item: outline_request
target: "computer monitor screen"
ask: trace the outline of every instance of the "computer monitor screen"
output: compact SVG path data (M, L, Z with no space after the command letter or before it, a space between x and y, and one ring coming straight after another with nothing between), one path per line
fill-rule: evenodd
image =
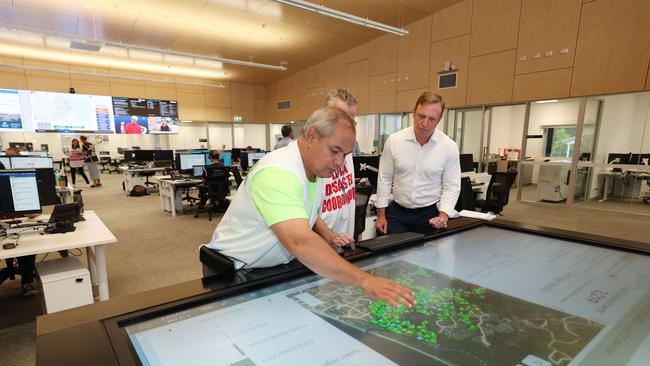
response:
M472 172L474 171L473 162L473 154L460 154L460 164L461 172Z
M177 157L177 166L178 170L184 171L188 171L192 170L195 165L206 165L206 154L179 154Z
M0 216L17 214L40 213L41 209L39 198L37 179L35 170L2 170L0 173Z
M268 363L280 365L555 365L647 365L650 304L647 279L650 260L648 255L603 248L565 239L483 226L405 249L354 263L364 271L396 281L412 290L417 301L414 307L395 307L369 296L352 285L316 276L296 278L223 297L217 301L206 301L206 296L168 311L140 313L122 321L134 354L143 365L185 363L253 365Z
M233 148L231 149L232 159L235 160L239 160L241 159L241 155L242 149L240 148Z
M247 160L248 158L248 164L249 168L251 167L258 161L267 154L264 152L250 152L246 155L248 155Z
M6 156L0 156L0 163L2 163L4 165L5 169L11 169L11 165L10 158Z
M174 155L173 150L154 150L154 160L157 161L173 161L174 157Z
M193 167L193 177L197 178L198 177L203 177L204 165L196 165L194 166Z
M650 162L647 161L650 160L650 154L641 154L633 153L635 154L631 154L630 160L630 164L643 165L650 165Z
M88 132L113 133L114 117L111 96L105 96L49 92L33 91L28 91L30 108L26 119L30 119L33 127L37 132Z
M49 223L54 224L54 223L67 222L77 221L77 219L80 214L79 206L75 203L67 203L65 204L59 204L55 206L50 216Z
M378 172L380 157L379 155L354 155L353 159L355 178L367 178L369 182L373 187L377 187Z
M607 160L607 164L630 164L630 153L609 153L608 156Z
M225 152L219 152L219 159L224 165L224 166L228 167L232 166L232 153L228 151L223 151Z
M41 206L55 205L60 203L59 197L56 191L56 181L53 168L35 168L36 174L39 199Z
M15 157L11 157L11 165L12 169L24 169L47 168L52 168L53 166L52 157L21 156L17 156Z
M154 150L134 150L135 154L135 158L138 162L139 161L145 162L154 161Z

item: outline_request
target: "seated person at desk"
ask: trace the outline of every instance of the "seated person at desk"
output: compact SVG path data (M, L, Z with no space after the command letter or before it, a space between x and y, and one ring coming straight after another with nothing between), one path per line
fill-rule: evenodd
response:
M391 135L386 142L380 160L376 203L377 217L375 228L381 233L393 233L410 232L429 233L434 229L446 228L449 216L454 210L460 191L460 167L458 146L452 139L436 128L443 114L445 105L440 95L424 91L418 99L414 108L414 125ZM389 205L392 186L393 201Z
M334 107L325 107L313 112L301 129L299 138L284 148L276 150L264 156L251 170L216 229L208 246L234 261L235 269L271 267L288 263L295 258L319 275L359 287L371 297L389 302L393 307L402 304L411 307L414 303L414 294L410 289L387 279L367 273L341 258L332 248L351 243L346 236L332 232L323 222L319 215L323 189L323 178L329 177L342 165L346 155L352 151L355 139L354 121L342 111ZM210 269L206 267L206 274L210 274Z
M208 172L204 167L203 174L202 178L203 184L198 186L199 192L199 208L204 208L209 198L208 188L206 186L208 178ZM210 162L209 167L224 167L224 165L219 159L219 154L218 150L211 150L209 154ZM220 202L219 205L221 206L224 202Z
M26 256L18 257L17 260L20 272L23 296L32 296L38 293L33 284L34 269L35 265L34 266L36 255L28 255ZM0 283L1 283L12 275L10 272L10 267L9 263L15 259L12 258L6 258L7 268L0 273ZM7 148L5 151L6 156L19 156L20 154L18 150L14 148ZM7 168L0 162L0 171ZM1 216L0 219L4 219Z

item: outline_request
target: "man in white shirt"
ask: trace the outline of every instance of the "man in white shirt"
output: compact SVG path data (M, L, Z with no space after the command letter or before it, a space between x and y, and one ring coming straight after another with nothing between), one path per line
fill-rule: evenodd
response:
M282 139L279 140L274 147L274 150L281 148L286 146L294 140L294 135L292 127L289 125L283 125L281 129Z
M322 205L320 215L323 221L332 231L346 236L351 241L354 234L355 218L355 188L353 159L352 158L353 153L348 154L339 169L333 173L331 177L324 179L324 188ZM352 121L355 118L357 109L357 102L355 97L347 89L339 88L329 91L324 105L338 108L347 114Z
M424 91L415 104L413 126L402 130L390 136L384 146L384 150L380 160L376 205L377 209L377 219L374 227L381 233L419 232L424 233L431 233L433 229L446 228L449 216L453 211L460 192L460 167L458 146L454 141L436 128L443 115L445 105L440 95ZM389 205L392 185L393 200Z

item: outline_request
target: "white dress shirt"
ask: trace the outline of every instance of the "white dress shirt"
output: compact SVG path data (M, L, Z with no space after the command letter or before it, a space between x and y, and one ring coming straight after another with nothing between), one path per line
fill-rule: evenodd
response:
M393 200L405 208L417 208L429 206L439 201L438 209L452 216L460 191L460 175L459 150L457 144L450 138L442 132L436 129L427 143L422 146L417 142L412 126L390 136L386 142L380 160L378 180L376 207L383 208L389 206L392 185Z

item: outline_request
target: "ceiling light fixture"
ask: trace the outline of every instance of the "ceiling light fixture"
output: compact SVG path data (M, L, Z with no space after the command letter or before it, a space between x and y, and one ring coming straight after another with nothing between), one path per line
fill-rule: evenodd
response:
M301 0L272 0L276 2L287 5L292 6L319 14L331 17L351 23L382 31L400 36L409 35L408 31L402 28L399 28L360 17L320 5Z
M555 99L551 100L546 100L536 101L535 103L539 104L554 103L559 102L559 100Z
M0 24L0 31L8 31L17 33L43 37L43 39L52 37L69 40L71 49L99 52L108 46L127 51L144 51L158 53L164 56L168 55L173 56L192 57L195 61L210 61L222 63L278 71L286 71L288 67L281 65L273 65L213 56L208 56L183 52L153 48L123 43L84 38L77 35L57 32L48 32L39 30L24 28L17 28Z

